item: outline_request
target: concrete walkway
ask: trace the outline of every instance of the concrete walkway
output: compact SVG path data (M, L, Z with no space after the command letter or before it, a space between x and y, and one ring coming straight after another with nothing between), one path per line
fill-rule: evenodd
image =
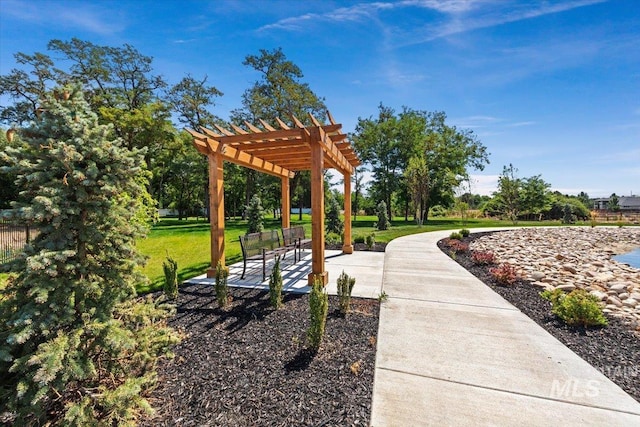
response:
M394 239L386 248L382 289L390 298L381 307L371 421L372 426L547 426L640 426L640 404L607 378L438 249L435 242L449 235L450 231L418 234Z

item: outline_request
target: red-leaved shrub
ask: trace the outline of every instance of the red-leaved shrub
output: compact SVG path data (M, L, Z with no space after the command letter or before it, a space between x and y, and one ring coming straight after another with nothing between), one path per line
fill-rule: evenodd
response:
M498 283L499 285L506 286L514 285L518 278L518 275L514 267L508 263L504 263L497 267L494 267L489 270L490 273Z
M459 240L453 239L449 239L447 243L447 244L452 251L456 253L465 252L469 251L469 244L463 242Z
M479 265L488 265L495 264L496 260L495 256L492 252L486 251L473 251L471 256L474 264Z

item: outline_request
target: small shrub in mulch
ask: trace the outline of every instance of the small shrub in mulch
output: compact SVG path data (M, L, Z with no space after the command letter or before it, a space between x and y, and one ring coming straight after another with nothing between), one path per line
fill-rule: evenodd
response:
M177 300L177 313L170 323L186 336L174 349L175 357L160 364L158 382L149 399L156 411L153 417L141 420L142 426L197 425L225 426L282 425L291 426L342 425L368 425L370 416L378 322L379 301L352 297L350 315L346 318L340 314L338 297L330 296L324 337L317 352L304 346L310 315L307 294L283 294L283 306L278 310L271 308L268 291L229 288L230 304L224 309L219 308L213 286L187 285L181 287Z
M493 277L497 283L502 286L511 286L515 284L518 279L518 275L515 267L508 263L504 263L498 266L490 268L489 272Z
M552 312L569 325L581 325L585 327L594 326L607 326L607 321L598 303L599 299L582 289L576 289L568 294L559 288L553 291L547 290L541 293L541 296L551 302Z
M472 262L477 265L488 265L495 264L496 260L495 256L493 252L485 251L473 251L471 255Z
M470 253L456 254L454 260L537 323L560 341L618 385L636 400L640 401L640 337L634 326L617 317L607 316L608 326L600 328L568 325L552 313L551 304L540 296L540 291L529 282L519 278L510 286L500 286L493 276L489 273L490 265L475 264ZM489 233L475 233L464 239L465 243L471 244L474 240ZM444 241L440 241L438 245L444 253L451 255Z

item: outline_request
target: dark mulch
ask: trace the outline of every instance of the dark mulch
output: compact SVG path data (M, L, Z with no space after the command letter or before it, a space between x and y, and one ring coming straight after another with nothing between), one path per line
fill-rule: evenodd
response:
M367 425L370 417L379 308L377 300L352 299L352 312L344 319L337 310L337 298L329 296L329 312L324 340L319 351L314 353L305 348L306 330L309 323L308 295L289 294L284 297L284 307L276 311L270 308L268 292L242 289L229 289L233 298L231 308L223 311L217 307L213 286L187 285L181 287L177 303L178 311L170 324L184 332L186 338L174 348L175 358L160 364L158 384L148 399L156 410L155 417L141 421L146 426L178 425L183 426L334 426Z
M473 263L469 252L456 254L455 260L508 301L541 326L573 351L617 384L636 400L640 401L640 336L633 325L613 316L607 316L609 324L603 328L569 327L551 313L550 303L540 297L538 289L527 281L520 280L513 286L507 287L498 285L490 274L488 266L479 266ZM488 233L474 233L463 240L468 243ZM445 245L443 240L437 244L445 253L450 254L450 250Z

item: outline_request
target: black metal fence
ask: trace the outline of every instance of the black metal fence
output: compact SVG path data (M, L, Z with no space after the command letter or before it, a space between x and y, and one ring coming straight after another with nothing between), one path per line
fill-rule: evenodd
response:
M28 225L23 224L10 220L4 219L0 219L0 264L6 263L15 259L22 250L26 244L30 241L33 236L33 232Z

